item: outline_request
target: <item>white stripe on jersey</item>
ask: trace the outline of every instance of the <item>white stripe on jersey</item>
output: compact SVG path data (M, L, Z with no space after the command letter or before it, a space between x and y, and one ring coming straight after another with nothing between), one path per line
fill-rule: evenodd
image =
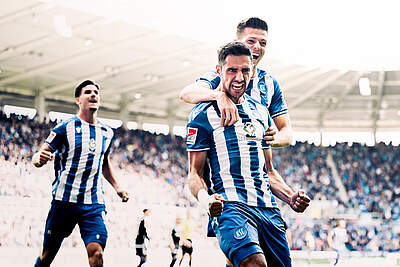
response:
M261 93L258 86L259 80L258 71L253 79L252 87L250 92L250 96L254 99L261 103Z
M207 114L208 120L214 130L213 134L216 147L216 152L218 156L218 160L220 168L220 174L224 190L227 196L230 201L239 201L238 195L237 195L234 183L233 178L230 173L230 165L229 155L225 140L223 130L224 132L224 127L220 126L221 118L217 114L217 113L213 107L207 108Z
M274 80L270 77L266 77L265 75L265 84L267 92L268 103L268 107L270 107L272 99L272 97L274 94L275 89L273 81Z

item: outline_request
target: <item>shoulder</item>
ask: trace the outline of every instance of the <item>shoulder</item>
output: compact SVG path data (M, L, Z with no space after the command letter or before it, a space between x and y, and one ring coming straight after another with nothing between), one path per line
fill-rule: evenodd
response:
M214 102L200 102L202 103L198 103L195 107L194 106L189 116L188 121L189 123L193 121L201 119L207 116L207 110L211 108L215 109L215 105Z
M279 84L276 78L269 73L268 71L261 69L257 68L258 76L259 80L265 80L265 82L269 82L273 84L275 88L276 87L279 87Z
M53 131L57 133L61 133L66 131L67 126L73 123L77 120L78 120L76 116L72 117L72 118L62 121L55 126L52 130Z
M98 128L99 126L102 131L103 132L108 136L106 137L112 138L114 135L114 131L110 126L106 125L99 121L98 124Z

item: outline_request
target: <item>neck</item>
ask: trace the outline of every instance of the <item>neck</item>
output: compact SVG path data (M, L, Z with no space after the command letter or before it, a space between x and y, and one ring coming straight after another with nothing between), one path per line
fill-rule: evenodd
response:
M251 78L255 78L257 74L257 65L254 65L252 70L252 74Z
M79 118L86 122L91 124L95 124L96 122L97 114L97 110L93 111L91 110L83 111L81 110L78 115Z
M239 104L243 102L244 100L243 96L241 96L237 98L232 97L230 98L234 104Z

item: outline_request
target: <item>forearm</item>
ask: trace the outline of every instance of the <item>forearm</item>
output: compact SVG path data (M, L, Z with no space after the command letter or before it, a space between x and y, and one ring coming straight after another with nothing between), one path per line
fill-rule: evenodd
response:
M119 185L115 178L113 169L112 169L111 165L107 162L108 163L104 163L103 168L103 175L105 179L109 182L116 192L120 191L119 190Z
M196 104L203 101L212 101L217 100L218 96L219 96L224 93L218 90L213 90L208 87L206 87L207 85L203 83L196 82L185 87L180 93L179 98L185 102L187 103Z
M291 127L287 126L280 129L279 130L274 136L274 140L272 144L270 145L273 147L284 147L288 146L292 144L293 136Z
M270 185L271 190L274 195L280 199L288 204L290 204L290 202L291 198L294 193L292 189L288 186L279 173L275 170L270 170L272 171L268 171L268 174Z
M198 199L198 195L199 191L203 189L207 191L207 188L204 182L200 176L197 173L191 172L189 174L189 187L192 194L192 195Z

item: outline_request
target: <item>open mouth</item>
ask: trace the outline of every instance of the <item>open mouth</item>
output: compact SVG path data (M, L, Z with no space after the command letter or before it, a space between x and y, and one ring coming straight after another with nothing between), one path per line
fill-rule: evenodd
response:
M259 54L253 53L252 56L254 60L258 60L260 56Z
M243 89L244 85L243 83L238 84L234 83L236 84L232 84L232 89L237 90L235 91L239 91Z

